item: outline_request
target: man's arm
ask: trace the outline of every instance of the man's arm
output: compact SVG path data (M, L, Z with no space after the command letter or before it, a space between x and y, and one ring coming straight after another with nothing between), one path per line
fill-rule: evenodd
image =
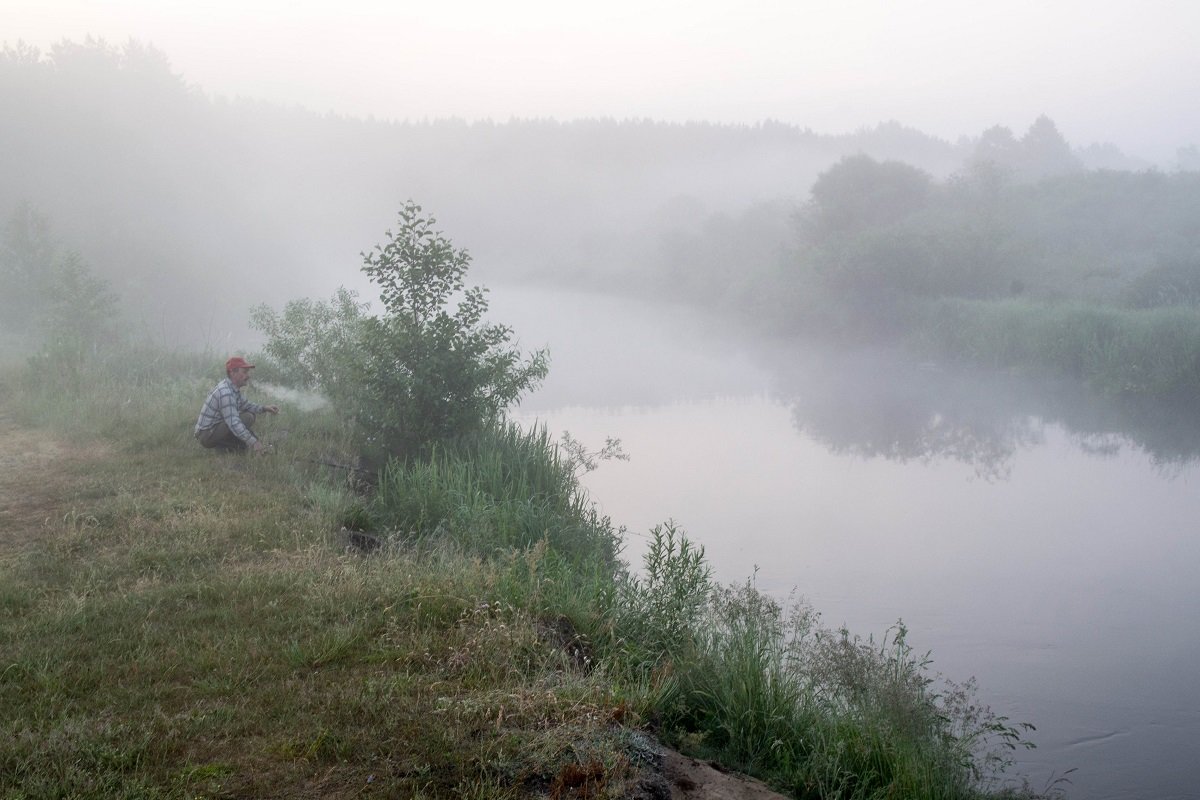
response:
M278 414L280 408L276 405L262 405L246 400L243 396L242 401L241 410L248 410L257 415L264 413Z
M257 449L258 440L250 430L245 426L240 417L241 409L237 400L237 395L231 391L223 392L219 400L219 409L223 420L232 433L249 447Z

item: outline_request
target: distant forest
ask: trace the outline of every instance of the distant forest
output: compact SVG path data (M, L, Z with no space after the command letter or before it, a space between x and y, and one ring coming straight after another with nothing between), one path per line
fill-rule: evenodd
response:
M202 343L244 327L247 307L315 294L325 296L355 275L362 252L378 241L405 199L417 200L475 260L477 277L486 282L532 281L637 292L787 322L794 313L830 298L849 298L873 315L883 296L1073 297L1146 304L1200 299L1195 221L1200 204L1195 147L1180 152L1178 163L1161 172L1107 144L1073 149L1046 116L1019 135L1001 126L950 143L890 121L852 134L828 135L776 122L739 126L607 119L397 122L323 115L253 100L212 97L173 71L164 53L132 42L120 47L90 40L39 51L19 44L0 52L0 212L8 222L3 270L19 270L19 242L41 231L106 279L129 313L166 337Z

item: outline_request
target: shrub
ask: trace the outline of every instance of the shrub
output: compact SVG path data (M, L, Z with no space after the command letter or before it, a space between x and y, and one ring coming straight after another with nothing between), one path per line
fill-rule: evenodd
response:
M370 317L352 293L342 290L330 305L305 300L290 303L281 316L265 306L255 309L251 322L268 336L264 352L278 364L282 374L322 392L356 420L367 450L381 456L427 455L435 444L483 430L547 374L547 354L542 350L525 358L509 345L512 332L507 326L483 322L488 307L484 288L464 286L471 257L434 229L435 218L423 216L421 207L410 201L400 211L397 231L387 230L385 242L364 255L363 270L379 289L384 314Z
M619 626L626 660L639 667L657 666L669 660L693 655L699 625L712 593L711 571L705 560L703 547L698 547L688 540L672 521L652 528L650 543L644 558L643 575L629 577L622 586Z

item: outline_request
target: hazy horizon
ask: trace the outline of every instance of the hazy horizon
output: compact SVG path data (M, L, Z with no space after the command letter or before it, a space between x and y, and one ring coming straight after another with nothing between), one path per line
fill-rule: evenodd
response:
M1192 32L1200 29L1200 6L1178 2L1059 2L1041 5L988 2L965 8L950 2L891 4L752 3L737 10L714 2L611 3L585 12L538 0L500 6L463 0L431 6L352 0L338 4L262 2L252 11L226 0L206 5L204 14L140 0L96 5L77 0L10 0L0 12L0 40L11 47L21 41L46 53L57 42L98 38L119 47L131 40L159 49L186 82L213 96L262 100L321 113L411 121L452 118L469 121L549 118L560 120L603 118L752 125L772 120L828 134L846 133L893 121L952 142L1000 124L1019 134L1043 113L1077 146L1110 142L1128 155L1166 164L1180 148L1200 143L1200 111L1193 102L1200 59L1191 44Z

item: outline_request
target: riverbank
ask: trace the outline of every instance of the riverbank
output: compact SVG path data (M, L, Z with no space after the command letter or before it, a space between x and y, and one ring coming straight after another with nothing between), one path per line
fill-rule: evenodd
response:
M670 657L647 650L665 631L653 626L638 639L631 620L678 620L646 593L635 617L621 616L615 596L640 585L609 577L609 605L600 604L548 545L472 553L468 539L394 535L396 527L349 533L364 516L383 513L347 483L345 470L315 462L338 462L339 429L330 418L289 407L264 435L281 442L274 456L259 459L209 454L190 441L191 408L206 386L199 360L164 357L135 375L91 377L88 395L71 395L15 375L5 383L3 588L1 624L8 648L0 675L4 735L0 756L6 796L346 796L481 797L662 796L654 734L737 768L754 768L785 789L788 773L764 756L789 744L771 733L775 724L827 738L844 760L840 766L813 748L792 764L790 795L822 795L857 784L916 798L938 785L942 796L979 796L948 761L941 775L928 759L923 784L913 784L919 751L902 741L873 698L830 694L827 707L814 696L773 698L764 684L738 697L733 677L771 677L772 653L732 648L737 633L754 646L782 641L738 625L777 618L731 613L761 600L751 590L725 592L724 617L703 611L704 626L679 630L683 646ZM898 642L881 658L848 639L830 645L862 670L913 664ZM896 709L916 714L929 700L916 669L901 675L914 694L892 696ZM707 679L708 695L739 716L743 728L719 733L730 717L698 701ZM739 665L728 660L756 652L768 660ZM362 552L363 541L383 544L373 555ZM682 566L665 552L659 566ZM827 785L795 783L805 774ZM793 716L771 721L789 703Z
M7 797L178 797L521 796L518 788L572 786L571 765L583 765L582 780L630 788L653 777L654 750L614 723L619 703L599 675L585 675L565 652L563 636L517 608L489 604L498 572L449 551L367 558L348 545L335 517L343 490L313 472L303 477L287 454L261 459L216 456L187 445L185 429L157 450L72 432L30 428L6 407L0 432L4 437L0 554L5 651L0 684L4 745L0 749L0 795Z

